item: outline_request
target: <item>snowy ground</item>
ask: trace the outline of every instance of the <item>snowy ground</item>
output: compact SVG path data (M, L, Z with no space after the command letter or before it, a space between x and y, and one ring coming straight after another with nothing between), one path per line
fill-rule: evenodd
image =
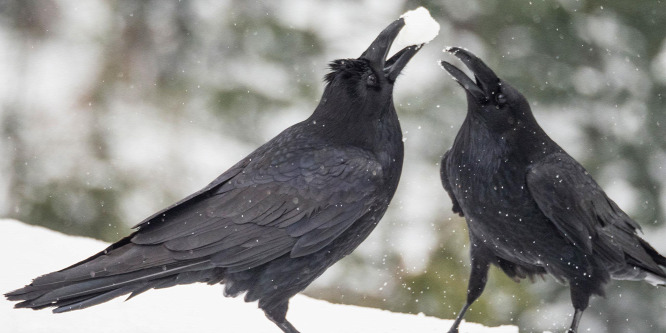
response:
M35 311L23 309L16 310L12 309L13 304L3 298L0 302L0 331L5 332L126 332L217 332L257 332L278 333L278 329L266 319L254 303L245 303L239 299L231 299L222 297L222 287L201 284L183 286L148 292L126 302L119 298L93 308L56 315L47 310ZM31 226L12 220L0 220L0 267L4 267L0 279L0 294L22 286L38 275L65 267L104 248L107 244L91 239L64 235L44 228ZM295 326L304 333L349 332L379 332L383 333L400 332L440 333L448 331L451 321L418 315L401 314L375 309L333 304L299 295L292 299L288 317ZM477 324L463 323L460 333L484 332L499 333L518 333L517 327L507 326L487 328Z

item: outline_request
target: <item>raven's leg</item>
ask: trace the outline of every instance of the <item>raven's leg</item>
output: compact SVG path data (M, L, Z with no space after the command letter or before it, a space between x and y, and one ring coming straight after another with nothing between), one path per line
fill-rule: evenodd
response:
M591 294L590 289L585 287L580 286L578 283L572 281L570 284L571 285L570 289L572 302L574 307L575 311L571 325L567 332L568 333L576 333L584 310L588 307Z
M466 312L471 305L482 293L486 284L491 255L472 243L471 246L471 270L467 294L467 301L460 311L455 321L449 331L449 333L458 333L458 328Z
M583 313L583 310L579 309L575 309L575 311L573 319L570 327L567 331L567 333L577 333L579 323Z
M264 310L266 317L274 323L285 333L300 333L286 318L286 313L288 309L288 300L276 306L272 306L270 309L262 308Z

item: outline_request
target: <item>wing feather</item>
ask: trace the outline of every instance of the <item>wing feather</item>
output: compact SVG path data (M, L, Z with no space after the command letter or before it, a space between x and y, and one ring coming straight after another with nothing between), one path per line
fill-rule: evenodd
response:
M173 260L192 260L209 257L213 264L233 270L240 270L252 268L289 253L293 257L303 256L320 250L330 243L377 204L373 193L382 185L382 168L371 153L355 148L344 149L329 147L317 149L304 150L278 158L263 158L250 162L223 181L171 210L166 210L140 226L140 230L130 239L133 243L152 246L161 245L172 254Z
M440 178L443 186L450 198L452 202L452 211L462 217L464 214L457 199L456 198L452 190L452 187L448 175L449 159L450 149L444 155L441 161L440 170Z
M539 208L557 228L565 238L588 253L604 258L609 263L624 263L625 260L638 266L654 270L658 268L652 257L646 252L636 232L641 228L609 198L583 167L567 154L561 153L552 155L530 167L527 173L527 186Z

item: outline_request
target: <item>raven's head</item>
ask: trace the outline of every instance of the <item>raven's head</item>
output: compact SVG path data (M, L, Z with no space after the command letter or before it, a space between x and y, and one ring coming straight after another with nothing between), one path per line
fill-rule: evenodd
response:
M331 72L326 75L327 86L321 104L329 106L334 102L337 110L345 109L355 113L372 113L388 108L392 100L393 85L401 71L409 61L419 50L423 44L409 46L399 51L387 60L387 56L392 44L405 24L404 18L400 18L392 23L381 32L359 58L353 59L341 59L333 61L330 65Z
M484 119L488 126L499 131L504 131L517 127L520 123L533 118L528 102L521 93L496 75L483 61L467 50L456 47L450 47L445 50L453 54L463 62L473 73L475 80L473 80L458 68L445 61L441 61L442 67L467 91L468 111L474 113Z

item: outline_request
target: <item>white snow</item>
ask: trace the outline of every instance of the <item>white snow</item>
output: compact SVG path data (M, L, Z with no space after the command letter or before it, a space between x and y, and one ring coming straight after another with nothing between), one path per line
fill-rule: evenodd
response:
M439 23L434 20L427 9L423 7L418 7L418 8L404 13L400 17L404 19L405 25L401 30L393 44L393 49L400 50L407 46L423 44L430 42L438 35L440 28Z
M157 290L151 290L127 302L120 298L83 310L56 315L47 310L36 311L25 309L12 309L14 303L0 297L0 329L4 332L20 333L25 332L75 333L80 332L192 332L226 332L279 333L279 329L267 319L254 303L246 303L241 300L222 297L222 287L202 284L192 284ZM0 219L0 234L4 238L0 242L0 267L4 268L0 278L0 294L19 288L39 275L66 267L105 248L108 244L92 239L65 235L45 228L32 226L17 221ZM439 333L447 331L452 322L422 315L401 314L371 308L334 304L300 295L296 295L291 302L288 318L300 330L305 333L349 332L379 332L383 333L402 332ZM490 332L495 333L518 333L517 326L506 326L488 328L478 324L463 322L460 333Z

